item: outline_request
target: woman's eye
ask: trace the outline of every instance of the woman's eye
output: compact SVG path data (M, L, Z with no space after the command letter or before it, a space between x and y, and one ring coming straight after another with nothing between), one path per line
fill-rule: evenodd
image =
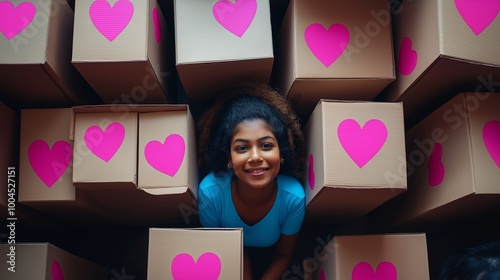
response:
M236 152L245 152L247 150L246 146L237 146L235 149Z
M262 146L262 148L268 150L273 148L274 146L273 144L269 143L263 143Z

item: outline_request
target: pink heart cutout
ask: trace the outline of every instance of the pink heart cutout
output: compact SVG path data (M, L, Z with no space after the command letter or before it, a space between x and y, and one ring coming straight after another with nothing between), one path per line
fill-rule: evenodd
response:
M33 170L45 185L50 188L53 184L57 182L67 169L72 159L72 146L66 141L57 141L50 149L48 144L43 140L36 140L30 144L28 148L28 159Z
M442 161L442 145L436 142L431 151L427 167L428 169L428 179L429 185L433 187L439 185L443 181L445 174L445 169L444 165Z
M328 67L339 58L345 50L350 40L350 34L348 29L342 24L333 24L326 30L321 24L313 23L308 26L305 30L304 35L306 43L311 51L322 64L326 67Z
M483 141L488 152L491 157L499 169L500 167L500 121L496 120L493 120L486 123L483 128Z
M14 7L14 4L9 1L2 1L0 4L0 30L9 41L24 30L32 21L36 13L36 7L33 3L29 2L24 2L20 3L17 7Z
M64 280L64 276L62 270L62 269L58 261L54 260L52 264L51 269L52 279L55 280Z
M361 128L357 121L350 119L346 119L339 124L337 131L338 137L342 146L346 152L359 168L361 168L377 154L384 144L387 138L388 133L385 124L379 120L375 119L370 120Z
M308 177L308 181L310 189L313 190L315 186L315 181L314 164L314 155L312 154L310 154L309 159Z
M202 254L198 259L196 263L190 254L184 253L175 256L171 264L171 269L172 275L174 280L191 280L196 279L213 280L217 280L219 277L221 269L221 263L219 258L216 254L209 252Z
M134 5L128 0L119 0L112 6L105 0L96 0L91 5L89 11L89 15L92 22L98 31L111 42L127 27L134 13Z
M476 0L455 0L455 5L460 15L464 21L474 33L477 36L485 30L495 19L500 11L500 1L496 0L484 0L480 1Z
M369 263L363 262L358 263L352 270L352 280L397 280L397 271L394 265L390 262L385 261L378 264L375 273Z
M104 131L98 126L92 126L88 128L85 132L84 136L84 140L88 148L92 153L105 162L109 162L113 157L121 146L123 142L125 135L125 128L121 123L115 122L108 125Z
M152 167L160 172L173 177L178 171L183 161L185 153L185 142L182 136L175 134L170 134L164 141L164 143L154 140L147 143L145 147L144 153L146 160Z
M153 23L154 24L155 38L158 45L161 41L161 24L157 8L155 6L152 11Z
M256 14L257 8L257 0L236 0L234 3L228 0L222 0L215 3L213 7L213 15L219 24L232 33L238 37L242 37L247 30L251 24Z
M408 37L404 37L401 42L399 53L398 62L398 72L404 75L408 75L412 73L417 65L418 59L418 53L412 49L412 40Z

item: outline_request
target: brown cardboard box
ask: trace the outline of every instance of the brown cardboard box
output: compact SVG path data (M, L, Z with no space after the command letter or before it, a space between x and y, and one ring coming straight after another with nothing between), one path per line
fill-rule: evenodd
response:
M306 221L340 221L357 217L367 213L396 196L406 191L406 164L403 115L402 103L363 101L344 101L320 100L304 128L309 159L307 174L303 180L306 192Z
M339 236L335 236L322 250L318 257L319 265L317 270L313 273L314 277L305 279L332 280L353 279L390 279L423 280L429 279L429 273L427 247L426 235L423 233L407 233L403 234L351 235Z
M194 121L187 105L178 104L176 105L121 105L79 106L73 107L75 118L73 131L75 136L75 163L78 153L82 154L80 164L74 168L75 185L86 190L92 199L104 205L113 216L113 223L133 225L161 225L179 223L190 225L197 224L197 214L196 203L198 180L198 171L196 162L196 143ZM130 140L125 140L112 159L107 163L93 155L83 151L78 145L82 140L87 127L100 123L106 125L97 132L103 135L104 127L115 121L123 125ZM77 178L83 178L84 174L87 180L98 179L93 182L77 183ZM125 149L125 141L129 141ZM82 121L87 125L81 126Z
M88 191L116 190L125 189L137 189L137 146L138 124L138 116L136 112L129 112L117 113L111 112L110 107L96 107L92 112L80 112L76 107L74 117L74 143L73 156L74 160L73 177L73 183L75 187Z
M75 25L72 62L105 103L111 104L126 103L167 103L171 101L174 92L173 85L173 59L168 57L173 50L170 45L171 39L167 29L164 16L156 0L122 0L109 2L105 1L82 0L75 2Z
M395 79L392 44L391 15L388 9L387 1L382 0L370 1L311 0L307 1L290 0L281 28L278 41L279 49L276 55L276 70L274 74L282 91L295 105L299 114L306 120L320 99L365 100L372 100L389 84Z
M17 186L17 178L18 174L17 163L17 155L16 151L18 147L19 139L19 115L4 103L0 102L0 119L2 119L3 125L3 132L0 137L0 154L2 155L0 159L0 168L5 171L0 176L0 180L5 183L0 188L0 217L6 218L8 213L8 208L15 208L16 201L15 196L18 191Z
M58 108L56 109L22 109L21 114L21 129L18 198L19 203L35 208L65 222L76 224L86 222L95 223L106 217L101 208L84 193L75 188L72 181L73 161L72 152L73 142L69 138L69 132L72 108Z
M242 229L219 229L201 228L179 229L172 228L168 229L156 228L151 228L149 238L148 263L148 280L167 279L243 279L243 234Z
M490 213L493 208L499 209L500 197L500 155L499 151L500 127L500 93L460 93L409 130L406 135L408 176L408 191L379 209L376 216L382 222L400 226L426 226L431 225L435 228L476 217L481 217L481 213Z
M377 99L391 101L403 101L405 108L405 117L408 123L412 126L443 104L460 91L476 91L489 92L498 91L498 80L500 80L500 48L498 48L498 35L500 31L500 19L499 15L500 5L495 1L478 2L474 1L439 1L406 1L393 9L394 29L394 38L397 78Z
M104 267L77 256L48 243L23 243L14 245L6 244L0 244L0 252L3 265L3 269L0 272L0 279L19 280L62 280L66 279L83 280L93 279L98 280L106 280L108 276L108 270Z
M0 58L0 92L4 92L11 103L18 107L24 108L31 107L47 107L76 105L88 102L97 102L99 99L71 63L71 53L73 26L73 12L66 0L35 1L31 0L12 0L0 2L0 10L3 17L7 17L6 23L0 27L0 49L2 54Z
M211 98L220 91L240 81L256 80L268 83L270 78L274 59L269 1L264 0L236 1L218 1L174 0L176 59L176 66L179 77L190 102L200 102Z

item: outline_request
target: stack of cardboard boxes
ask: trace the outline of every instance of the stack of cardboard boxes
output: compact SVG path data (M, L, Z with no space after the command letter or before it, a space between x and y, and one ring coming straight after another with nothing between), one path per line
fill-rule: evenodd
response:
M316 265L300 279L431 279L428 237L424 229L498 210L500 199L500 136L499 93L495 93L500 74L500 50L494 44L500 30L499 3L477 3L473 1L341 1L313 0L268 1L262 0L210 1L174 0L165 2L128 0L36 1L8 0L0 3L0 14L13 22L0 22L0 91L3 102L0 112L8 126L1 140L3 170L16 166L16 204L11 201L8 188L0 194L1 218L15 221L6 215L13 206L33 210L48 221L73 227L94 226L136 226L148 228L147 279L195 279L201 274L208 279L239 279L243 276L242 229L192 228L191 219L197 219L197 185L201 178L197 168L195 107L207 103L240 81L260 81L276 85L295 107L303 122L308 158L302 182L306 192L306 217L303 228L347 224L361 220L370 222L362 231L342 230L315 254ZM103 265L89 262L47 243L6 244L0 244L3 260L14 249L17 274L2 270L5 279L80 279L110 279L109 273Z

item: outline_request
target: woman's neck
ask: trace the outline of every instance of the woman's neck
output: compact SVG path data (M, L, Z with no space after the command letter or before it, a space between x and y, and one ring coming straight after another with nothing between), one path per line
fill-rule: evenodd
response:
M274 199L277 188L275 179L272 184L266 187L258 189L253 188L245 184L242 184L237 177L233 177L233 183L235 188L235 192L238 196L240 200L249 206L257 206L269 203L269 201Z

